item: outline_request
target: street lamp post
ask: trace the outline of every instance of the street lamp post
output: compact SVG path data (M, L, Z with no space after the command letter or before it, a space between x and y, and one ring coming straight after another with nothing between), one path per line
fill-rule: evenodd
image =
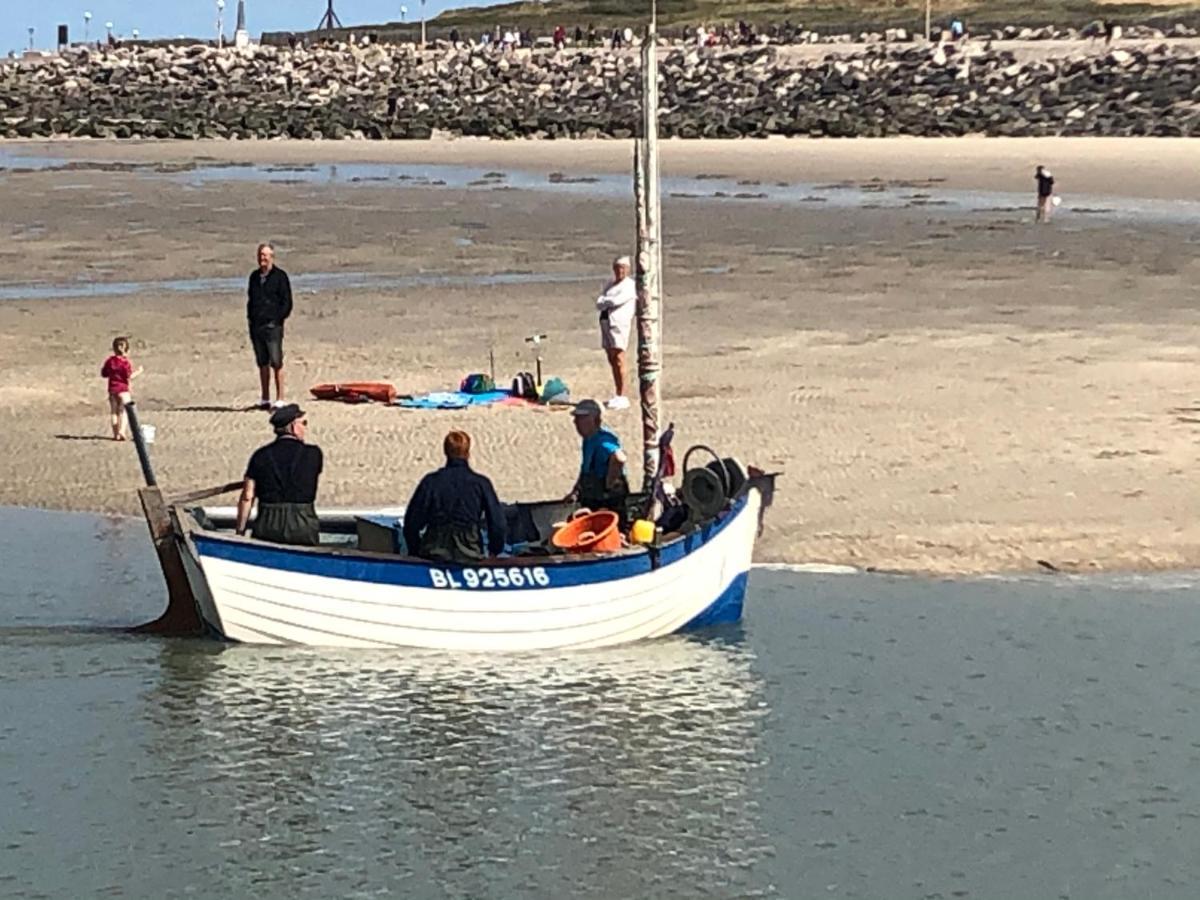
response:
M407 6L400 6L400 12L401 22L404 23L406 19L407 11Z
M114 23L111 21L107 21L105 24L107 35L107 41L110 46L113 42L113 33Z
M426 44L426 23L425 10L426 0L420 0L421 12L421 45L424 50Z
M31 52L34 48L34 43L35 27L29 26L27 30L29 37L29 49Z
M85 11L83 15L84 19L84 32L85 38L84 42L86 45L89 41L90 22L92 18L92 13L89 11Z
M140 33L139 29L135 28L131 31L132 38L135 42L139 39Z
M216 4L217 12L217 39L216 44L218 49L223 48L223 11L225 7L225 0L217 0Z

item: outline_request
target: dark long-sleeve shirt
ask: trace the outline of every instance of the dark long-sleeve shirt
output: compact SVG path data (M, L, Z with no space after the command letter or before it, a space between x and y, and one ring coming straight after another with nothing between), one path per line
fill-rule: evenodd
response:
M403 527L405 540L410 552L419 552L421 534L427 528L447 527L478 530L482 521L486 521L489 553L493 556L498 555L505 547L506 533L505 518L493 486L488 478L471 470L466 460L450 459L444 467L426 475L419 484L405 511Z
M289 279L285 271L274 265L264 279L259 269L254 271L249 275L247 315L251 328L267 325L281 325L292 314L293 302Z

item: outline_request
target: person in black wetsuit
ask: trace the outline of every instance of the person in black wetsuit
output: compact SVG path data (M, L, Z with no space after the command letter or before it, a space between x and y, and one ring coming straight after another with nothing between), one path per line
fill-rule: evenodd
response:
M409 554L431 560L470 563L485 558L481 524L486 523L488 556L497 556L503 551L506 540L506 521L490 479L470 469L469 462L471 439L464 431L451 431L444 440L445 466L423 477L406 508L402 527Z
M1038 165L1035 172L1035 179L1037 186L1037 210L1035 216L1035 222L1045 222L1049 220L1053 204L1054 180L1050 172L1042 166Z
M319 523L314 505L323 464L323 454L319 447L305 442L307 427L306 415L297 404L288 404L274 411L269 420L277 436L274 441L258 449L251 457L245 474L242 493L238 503L237 534L245 535L250 514L256 500L259 505L251 535L257 539L286 544L314 546L319 543Z

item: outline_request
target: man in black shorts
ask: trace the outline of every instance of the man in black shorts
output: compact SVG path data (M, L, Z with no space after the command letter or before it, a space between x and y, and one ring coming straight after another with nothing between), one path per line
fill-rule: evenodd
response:
M1053 205L1054 179L1049 171L1039 164L1035 172L1035 178L1037 186L1037 210L1035 216L1035 222L1045 222L1049 220Z
M290 283L286 272L274 264L275 253L273 245L264 242L257 247L258 268L249 275L247 312L250 337L260 375L261 395L260 408L277 408L283 406L284 394L283 349L284 322L292 312L293 304ZM270 381L272 369L274 373L276 399L273 404L270 398Z
M238 505L236 530L239 535L245 534L250 514L256 500L259 506L251 534L257 539L286 544L316 546L319 541L319 523L314 505L323 464L323 454L319 447L305 443L307 416L297 404L288 404L271 413L270 422L276 434L275 440L255 451L248 464Z

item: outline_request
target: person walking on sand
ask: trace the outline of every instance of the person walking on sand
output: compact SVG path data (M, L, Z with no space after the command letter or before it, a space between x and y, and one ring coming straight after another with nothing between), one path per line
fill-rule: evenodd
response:
M100 375L108 380L108 397L113 441L123 441L128 439L127 416L125 409L126 404L131 402L131 380L143 372L141 366L135 370L128 356L129 341L127 337L119 336L112 341L112 355L107 358L101 368Z
M1048 222L1053 205L1054 179L1049 170L1045 169L1042 165L1037 165L1035 173L1035 179L1037 187L1037 205L1035 217L1035 222Z
M637 292L634 280L630 275L631 265L629 256L622 256L615 259L612 265L613 279L607 282L596 301L596 307L599 312L599 321L602 347L606 352L614 382L615 394L606 404L610 410L628 409L631 403L626 395L626 353L636 310Z
M275 248L270 242L264 242L257 247L258 268L249 275L247 312L250 337L260 377L261 397L259 409L280 408L284 403L285 379L283 368L283 346L284 324L294 308L289 278L284 270L275 265ZM270 398L270 384L272 370L274 374L276 398L273 404Z

